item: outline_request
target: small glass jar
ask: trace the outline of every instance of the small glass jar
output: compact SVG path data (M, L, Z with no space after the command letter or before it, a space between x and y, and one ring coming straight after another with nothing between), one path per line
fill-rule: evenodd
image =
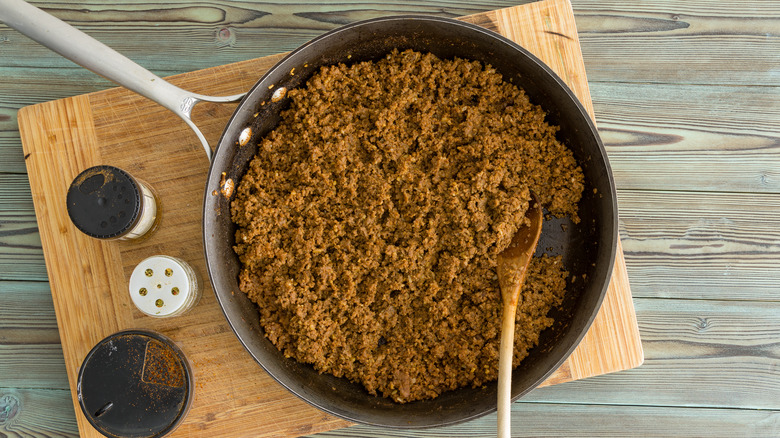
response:
M133 177L123 170L112 166L102 165L89 168L80 173L72 182L67 194L67 209L71 220L78 229L87 235L98 239L115 240L137 240L148 237L157 228L161 215L160 205L154 190L146 183Z
M140 311L149 316L162 318L176 316L186 313L198 303L202 294L198 276L193 268L183 260L165 255L155 255L144 260L136 266L130 278L129 285L129 291L132 301Z
M183 422L189 411L194 394L195 382L191 363L180 348L168 337L150 330L125 330L109 336L101 341L88 353L79 370L77 385L77 398L83 413L91 425L104 436L115 437L158 438L173 432Z

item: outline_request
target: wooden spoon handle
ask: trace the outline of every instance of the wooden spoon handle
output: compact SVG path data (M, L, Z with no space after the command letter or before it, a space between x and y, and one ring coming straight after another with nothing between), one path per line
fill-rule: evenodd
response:
M514 334L516 307L516 306L504 306L502 314L502 322L499 357L498 396L497 404L498 410L498 416L497 429L499 438L509 438L511 434L510 430L511 416L511 384L512 364L514 345Z

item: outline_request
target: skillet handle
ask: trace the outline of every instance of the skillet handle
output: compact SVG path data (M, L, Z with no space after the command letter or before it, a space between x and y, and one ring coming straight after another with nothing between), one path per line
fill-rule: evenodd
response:
M239 101L245 94L229 96L214 97L191 93L167 82L100 42L57 18L22 0L0 0L0 21L53 51L91 71L154 101L178 115L191 127L201 142L210 161L212 152L207 140L191 119L191 109L199 100L220 103Z

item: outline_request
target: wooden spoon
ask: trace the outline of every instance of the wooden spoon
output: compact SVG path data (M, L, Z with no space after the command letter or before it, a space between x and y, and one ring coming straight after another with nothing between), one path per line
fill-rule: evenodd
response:
M542 227L543 218L541 206L535 194L531 191L531 198L526 216L530 221L530 225L519 229L513 237L509 247L500 253L497 258L497 273L503 302L501 335L499 355L498 403L498 438L510 438L511 398L511 379L515 324L515 317L521 290L526 277L527 269L538 242Z

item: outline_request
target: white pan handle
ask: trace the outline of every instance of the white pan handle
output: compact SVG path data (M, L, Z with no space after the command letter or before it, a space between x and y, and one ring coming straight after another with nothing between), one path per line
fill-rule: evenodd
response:
M0 0L0 20L12 28L68 59L122 86L154 101L178 115L192 128L200 140L210 161L211 149L206 139L191 119L191 109L198 101L205 101L221 103L239 101L245 94L220 97L212 97L189 92L167 82L100 42L57 18L22 0Z

